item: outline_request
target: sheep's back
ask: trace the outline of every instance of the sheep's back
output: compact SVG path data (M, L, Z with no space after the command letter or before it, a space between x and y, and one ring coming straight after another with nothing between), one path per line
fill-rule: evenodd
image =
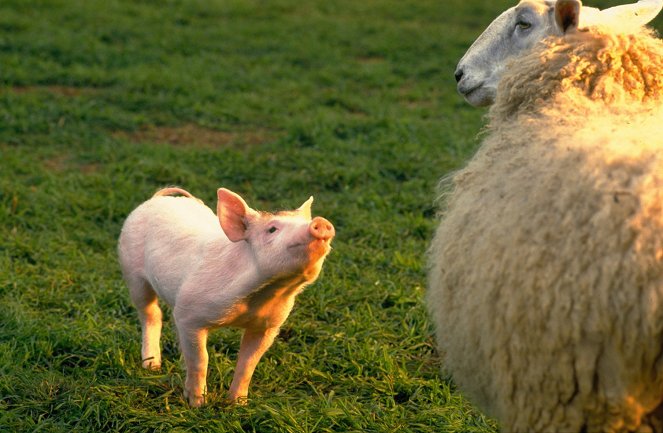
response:
M663 109L657 108L642 116L604 113L600 116L571 118L552 108L543 116L506 123L491 131L474 159L454 177L454 189L449 194L446 209L431 245L428 302L444 364L459 386L484 410L497 417L509 431L580 431L582 427L605 431L636 428L643 413L650 412L663 399L663 366L660 361L663 338L663 131Z

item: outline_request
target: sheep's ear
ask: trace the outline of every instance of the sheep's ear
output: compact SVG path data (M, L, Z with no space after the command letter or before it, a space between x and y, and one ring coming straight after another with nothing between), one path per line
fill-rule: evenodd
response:
M246 231L249 220L256 215L256 211L250 208L242 198L237 194L225 188L219 188L217 191L218 204L217 202L217 216L221 226L228 239L233 242L237 242L246 238Z
M641 27L651 22L660 13L663 8L663 0L639 0L635 3L616 6L600 11L600 20L602 24L618 28L630 28L632 29Z
M558 0L555 4L555 21L557 26L564 35L570 30L574 30L578 27L580 11L582 7L581 1L577 0Z

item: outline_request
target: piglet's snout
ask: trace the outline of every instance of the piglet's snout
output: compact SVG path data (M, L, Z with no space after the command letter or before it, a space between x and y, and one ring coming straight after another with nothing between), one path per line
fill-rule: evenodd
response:
M333 225L329 221L322 217L314 217L309 226L309 231L312 236L318 239L325 240L329 240L335 236L335 230Z

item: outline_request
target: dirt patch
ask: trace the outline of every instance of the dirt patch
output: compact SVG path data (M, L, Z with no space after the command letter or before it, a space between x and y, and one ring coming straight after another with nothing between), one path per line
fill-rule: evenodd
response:
M98 172L101 169L102 165L98 163L85 163L87 164L82 164L78 165L78 168L82 173L86 174L90 174Z
M428 99L415 100L417 99L407 99L402 102L404 106L411 110L429 109L433 109L435 106L435 102Z
M360 56L355 58L358 63L363 64L378 64L383 63L387 60L383 57L377 56Z
M179 126L149 126L133 132L119 131L113 132L114 137L125 139L137 143L158 143L176 146L185 146L213 148L220 147L234 147L241 148L263 144L275 140L278 136L272 131L259 129L250 131L220 131L202 127L194 124L187 124Z
M46 169L50 171L61 172L70 169L69 158L66 156L62 155L58 155L45 160L44 160L43 164Z
M431 93L423 95L416 91L412 83L405 83L398 88L399 103L411 110L426 109L434 108L436 95Z
M59 173L67 171L78 171L84 174L93 174L101 170L101 164L97 163L75 163L70 156L61 154L44 160L43 165L47 170Z
M53 85L49 86L15 86L7 88L9 92L16 94L23 94L44 92L67 97L75 97L83 95L89 95L98 93L99 89L88 87L60 86L62 85Z

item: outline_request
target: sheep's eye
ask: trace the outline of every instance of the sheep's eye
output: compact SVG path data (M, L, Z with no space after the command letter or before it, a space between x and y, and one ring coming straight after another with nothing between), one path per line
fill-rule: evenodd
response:
M266 231L271 234L277 231L277 228L273 226L271 227Z
M517 27L522 30L525 30L531 28L531 23L526 22L521 20L516 23L516 27Z

